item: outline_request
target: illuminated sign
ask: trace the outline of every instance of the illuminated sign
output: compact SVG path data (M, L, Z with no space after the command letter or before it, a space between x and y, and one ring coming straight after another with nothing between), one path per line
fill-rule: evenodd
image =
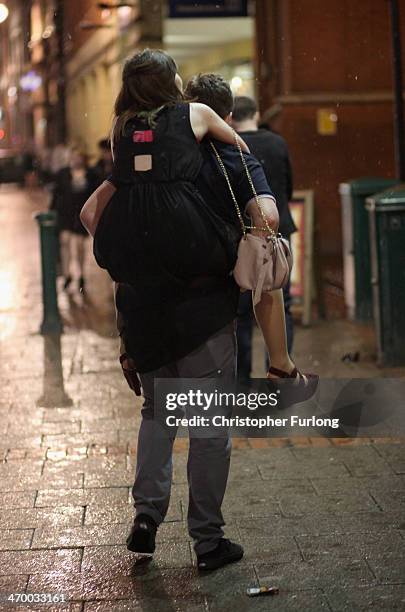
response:
M242 17L248 15L248 0L201 0L197 1L193 0L170 0L170 5L169 16L172 18L184 18L207 17Z

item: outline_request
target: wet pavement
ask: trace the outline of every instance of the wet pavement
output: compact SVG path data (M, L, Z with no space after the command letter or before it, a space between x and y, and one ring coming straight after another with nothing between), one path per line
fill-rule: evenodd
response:
M150 564L138 564L125 547L125 538L132 519L130 489L133 479L140 402L128 391L117 364L117 346L110 280L88 257L88 292L84 298L74 287L68 295L58 291L65 332L61 337L44 338L37 333L42 318L39 247L33 212L47 206L46 195L39 191L28 194L3 188L0 197L0 593L45 593L65 595L66 605L0 605L0 610L143 611L282 611L405 610L405 449L400 440L331 440L315 438L235 440L230 480L224 507L228 535L245 545L245 556L242 562L206 576L198 576L185 522L187 503L186 472L187 440L176 441L174 487L167 521L159 528L157 554ZM323 322L296 333L296 362L309 364L322 375L342 377L404 375L403 371L378 370L374 362L374 339L371 330L343 322ZM257 585L278 585L281 594L273 597L246 598L246 587ZM359 349L359 363L342 363L341 355ZM256 372L261 368L261 347L256 339Z

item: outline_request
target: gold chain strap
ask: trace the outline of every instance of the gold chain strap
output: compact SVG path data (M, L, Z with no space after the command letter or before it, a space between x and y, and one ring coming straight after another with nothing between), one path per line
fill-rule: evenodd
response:
M235 136L235 142L241 156L242 162L257 205L260 211L265 227L263 228L252 225L248 226L244 223L243 216L241 212L229 178L229 176L222 159L212 141L209 142L213 150L219 165L224 175L235 207L242 230L244 236L246 236L247 230L255 229L261 231L268 231L273 241L276 237L276 234L269 224L260 204L260 201L255 188L241 148L237 139L236 132L234 132Z
M223 173L225 178L233 201L237 214L242 230L244 236L246 235L248 227L245 225L242 214L241 212L236 198L230 181L229 176L221 158L215 146L211 140L210 144L215 154L217 160Z
M269 233L274 240L277 235L275 231L270 227L266 216L263 211L261 204L248 168L245 157L243 154L236 132L233 130L234 134L235 144L239 152L241 159L243 165L257 205L259 210L266 229Z

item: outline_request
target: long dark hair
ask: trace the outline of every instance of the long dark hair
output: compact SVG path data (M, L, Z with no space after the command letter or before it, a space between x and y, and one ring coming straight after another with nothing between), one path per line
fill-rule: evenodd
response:
M114 140L120 135L129 119L139 114L143 115L154 111L165 105L177 103L184 100L184 96L177 86L175 79L177 72L176 62L164 51L156 49L145 49L135 54L125 62L122 77L122 86L115 103L115 117L112 134Z

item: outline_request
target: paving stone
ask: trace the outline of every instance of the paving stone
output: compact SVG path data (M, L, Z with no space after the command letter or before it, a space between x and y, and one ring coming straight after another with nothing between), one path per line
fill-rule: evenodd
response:
M270 529L270 533L264 535L254 536L251 531L240 527L239 531L241 535L241 543L244 548L246 561L250 563L261 562L261 563L270 562L300 562L302 558L300 551L295 540L292 536L282 536Z
M84 487L89 488L94 487L98 488L103 487L115 487L132 486L134 481L134 475L133 470L129 471L122 469L115 470L112 470L108 472L101 472L85 473L84 478Z
M375 447L368 445L350 447L310 448L303 449L294 448L292 453L301 461L305 461L309 459L328 460L337 461L344 464L352 475L357 477L372 476L385 474L389 475L393 473L392 467L378 453Z
M281 480L277 479L266 479L261 486L262 491L264 489L277 499L283 494L300 494L307 495L305 494L313 495L316 491L310 480L305 478L293 478L291 479L285 479Z
M22 436L16 435L11 436L7 435L8 436L0 436L0 448L11 449L26 449L31 448L40 447L41 443L41 435Z
M108 456L106 453L89 456L86 454L74 454L63 457L58 461L46 461L44 465L43 472L43 476L52 475L59 475L75 473L81 473L89 475L97 475L101 473L109 473L120 470L125 471L127 464L126 456Z
M55 551L47 550L0 551L0 575L45 573L50 571L55 572L72 572L79 571L81 559L81 550L60 549Z
M10 423L7 432L10 435L28 435L35 427L35 431L39 432L43 435L50 434L72 434L80 432L80 421L74 420L76 421L70 420L72 421L40 423L34 426L31 422L26 423L22 426L17 423Z
M70 603L47 604L41 603L37 604L33 603L18 605L12 608L14 612L27 612L27 606L29 606L29 611L50 612L82 612L83 609L82 602L68 602ZM10 607L6 608L0 608L1 611L9 612Z
M69 506L67 507L59 506L56 508L25 508L0 510L0 525L5 528L21 529L26 528L32 529L43 526L74 526L82 524L84 509L80 507L75 507Z
M96 525L67 528L58 528L42 527L35 530L32 548L78 547L100 545L117 545L125 543L129 528L129 524L114 524L112 525Z
M227 518L244 516L249 517L260 517L276 515L281 513L280 508L278 503L265 483L258 489L256 481L241 482L235 487L230 487L226 492L223 507L223 513Z
M369 491L378 505L383 511L399 511L404 513L404 522L405 520L405 490L396 490L393 488L389 490L382 488L374 488Z
M43 412L43 423L60 422L71 422L80 421L86 413L82 408L69 407L67 408L45 408ZM110 408L109 414L112 413Z
M389 464L396 474L405 474L405 449L404 444L376 444L375 447L376 452L385 459L385 461Z
M64 488L80 488L83 484L83 474L72 474L59 476L50 474L52 475L37 477L38 476L22 475L17 480L14 478L8 478L0 480L0 491L10 492L21 491L25 491L55 488L53 489Z
M310 462L297 462L290 462L283 465L258 463L258 468L262 477L265 480L274 479L313 478L321 477L332 478L337 478L348 475L348 470L344 464L334 461L327 464L317 463L316 461Z
M139 600L134 599L130 600L123 600L97 601L85 602L84 612L110 612L114 609L114 612L167 612L174 604L176 612L208 612L205 603L195 604L188 602L184 602L181 604L174 600L168 601L163 601L159 599L151 598Z
M31 542L33 534L33 529L8 529L0 528L0 550L18 550L29 549Z
M94 505L101 508L106 508L117 505L126 505L128 502L128 488L124 487L113 488L89 489L77 488L46 490L39 490L35 504L36 507L59 506L79 506Z
M167 605L173 605L175 610L188 610L208 602L208 609L217 611L240 610L265 610L264 601L248 600L245 593L246 587L256 583L254 573L249 567L238 564L229 566L218 572L201 576L193 569L183 569L165 570L153 562L148 566L134 566L131 577L123 575L119 567L103 568L96 574L82 574L66 576L53 574L49 575L37 575L30 578L29 589L41 591L46 585L49 591L67 592L73 598L116 600L124 597L142 601L144 606L143 610L150 610L150 602L158 601L166 606L165 611L169 609Z
M353 534L310 535L300 535L296 536L296 540L305 559L309 560L317 558L325 558L325 556L332 556L354 558L358 555L361 557L372 557L381 554L385 550L396 551L397 554L405 554L405 539L401 538L397 531L394 530L381 533L376 532L372 533Z
M119 573L124 576L131 576L136 555L127 550L125 546L99 546L95 547L87 546L85 550L82 562L82 572L89 574L98 574L103 567L114 567L114 571ZM177 543L171 542L160 542L153 557L153 563L160 568L170 569L171 568L189 568L192 563L190 547L188 542Z
M28 583L29 575L15 575L9 574L11 575L0 575L0 593L5 594L15 592L24 592ZM8 607L9 610L13 608Z
M19 492L14 492L10 491L0 493L0 508L4 509L9 508L26 508L33 507L35 502L36 496L35 491L27 492L23 491Z
M402 611L405 609L405 586L400 585L394 586L383 585L385 586L370 586L358 588L354 587L350 587L350 589L336 588L327 590L326 594L330 607L333 612L367 612L370 610L385 610L390 612L395 610Z
M323 513L323 512L335 514L371 511L379 512L380 509L371 496L366 493L349 494L339 493L341 494L317 495L280 495L279 500L282 512L287 516L305 514Z
M118 442L118 435L116 430L108 432L95 432L83 434L76 434L66 435L62 434L52 435L44 435L42 443L42 447L55 447L62 448L72 446L85 446L94 443L104 445L114 444Z
M42 471L43 463L45 463L41 460L29 460L27 461L8 461L0 464L0 479L12 478L19 479L22 475L31 477L40 476Z
M367 584L375 584L375 579L365 559L328 558L292 564L286 563L255 564L255 568L261 584L275 584L284 590L307 589L333 587L338 584L345 588Z
M379 531L389 531L392 529L405 529L405 519L403 511L365 512L346 514L339 515L339 522L342 528L342 531L346 533L363 533Z
M85 525L98 525L118 523L130 523L134 517L134 511L133 504L128 500L127 504L120 506L113 506L97 505L93 504L88 506L86 510L85 521ZM171 502L165 521L181 521L183 517L182 514L181 501Z
M378 582L388 584L403 584L405 588L405 540L404 538L400 547L396 549L388 544L388 545L383 544L378 552L371 552L367 558L367 562L377 578Z

